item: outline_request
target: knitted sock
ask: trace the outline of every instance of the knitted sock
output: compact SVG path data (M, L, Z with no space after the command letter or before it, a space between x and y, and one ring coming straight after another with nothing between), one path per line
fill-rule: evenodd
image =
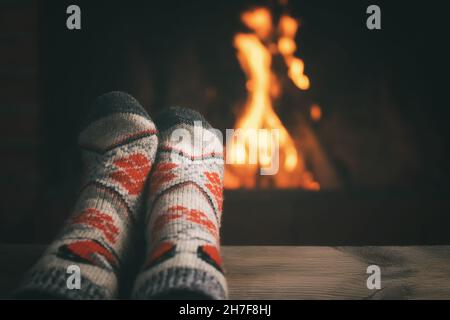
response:
M136 280L133 296L140 299L159 298L200 298L223 299L227 297L227 288L219 250L219 232L222 208L223 147L221 140L213 132L211 127L201 115L192 110L180 108L168 108L158 119L156 123L160 134L160 138L155 167L150 178L149 203L146 231L147 250L146 261Z
M124 262L126 253L130 251L130 232L135 226L142 203L143 188L155 157L157 146L156 128L147 113L133 97L121 92L112 92L96 98L88 123L79 136L85 170L83 185L74 212L59 237L49 247L45 254L30 271L18 291L16 296L28 298L51 297L74 299L104 299L117 297L119 272ZM67 285L69 276L68 267L72 265L79 266L81 276L80 289L69 289Z

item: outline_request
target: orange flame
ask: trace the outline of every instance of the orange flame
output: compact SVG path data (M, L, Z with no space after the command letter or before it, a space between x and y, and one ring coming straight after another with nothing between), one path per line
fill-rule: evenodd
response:
M294 57L294 53L297 48L295 42L295 36L299 25L297 21L291 17L286 15L283 15L280 20L279 25L279 29L280 37L278 41L278 49L280 53L283 57L288 68L288 75L297 87L303 90L307 90L310 86L310 82L308 77L304 73L304 63L300 58Z
M315 104L310 107L310 116L313 121L318 122L322 117L322 111L320 106L316 104Z
M278 53L282 55L288 68L288 76L298 88L305 90L309 88L309 78L303 73L304 65L302 60L294 56L297 47L294 40L298 27L298 22L290 16L285 15L281 17L277 31L279 38L275 45L269 41L274 37L274 30L271 12L266 8L258 8L244 12L241 16L241 21L254 33L237 33L234 38L234 46L237 50L237 58L247 78L246 88L248 93L247 100L242 112L236 122L235 127L240 133L239 139L233 139L227 147L227 160L229 164L225 173L225 188L253 188L258 184L263 187L263 182L269 180L271 185L281 188L299 187L315 190L319 189L319 185L305 168L304 160L293 139L274 110L272 100L280 95L280 85L276 76L271 70L272 60L272 54ZM270 156L275 150L275 142L279 147L279 168L278 173L268 179L258 178L260 168L272 166L274 159ZM252 148L251 143L256 144L257 158L255 162L249 161L255 156L249 152ZM278 141L274 141L267 130L278 129ZM274 47L277 52L273 52Z

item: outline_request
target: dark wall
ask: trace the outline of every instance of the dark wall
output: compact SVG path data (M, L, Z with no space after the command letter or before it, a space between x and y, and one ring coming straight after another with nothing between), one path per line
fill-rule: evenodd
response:
M39 114L28 113L22 118L4 118L9 124L6 154L14 165L26 161L8 175L2 175L4 185L15 185L8 194L20 194L24 167L32 181L25 184L35 198L19 204L26 207L21 215L14 214L23 209L4 204L2 216L7 226L16 226L8 233L3 231L2 240L33 239L45 241L51 238L70 211L76 196L80 164L76 140L80 123L94 97L109 90L125 90L136 96L152 115L165 106L179 104L199 109L214 125L223 129L233 127L236 112L245 99L245 78L236 59L232 39L236 31L245 31L239 22L239 13L251 5L264 4L273 8L276 18L282 11L275 1L209 1L203 0L171 1L41 1L38 8L34 2L20 1L21 5L7 5L30 10L36 18L35 25L22 23L31 19L25 15L16 18L8 11L1 10L8 19L0 21L14 21L9 30L14 33L27 24L34 33L31 48L15 48L8 59L16 59L20 54L35 58L40 70L26 81L19 77L21 71L11 71L18 84L12 91L2 84L2 97L17 92L7 105L24 105L20 99L36 95L31 104L40 106ZM318 103L323 109L323 119L317 124L310 123L337 171L342 185L341 191L357 198L360 190L374 190L383 193L391 189L411 191L411 201L422 191L446 193L449 188L449 112L447 97L444 48L448 32L444 25L442 2L376 1L382 9L382 31L369 31L365 28L366 10L371 1L290 1L289 13L302 20L297 39L299 46L298 54L305 62L305 73L311 78L312 88L306 93L299 92L284 78L286 96L276 103L278 113L291 130L295 130L290 116L294 111L307 118L309 103ZM82 31L66 30L66 9L69 4L79 4L82 10ZM20 143L16 127L24 128L32 142ZM21 235L19 225L29 226L31 218L35 236ZM4 60L9 71L15 62L19 69L25 66L28 58L21 60ZM418 222L426 212L417 209L414 214ZM392 217L400 227L402 215L396 216Z
M37 213L36 209L40 207L40 190L42 183L39 148L41 144L39 125L39 111L38 50L37 31L38 17L36 1L0 1L0 168L0 241L28 241L34 236L34 223Z

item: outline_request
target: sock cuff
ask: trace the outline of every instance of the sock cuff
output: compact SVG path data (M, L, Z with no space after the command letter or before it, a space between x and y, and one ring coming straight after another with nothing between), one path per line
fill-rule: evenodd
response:
M43 297L52 297L56 299L74 299L78 300L91 299L107 299L113 297L113 294L105 288L96 285L85 277L81 276L81 289L67 289L67 281L68 275L64 268L51 267L44 270L38 269L32 270L26 277L19 289L13 293L13 298L31 299Z
M173 292L177 292L182 291L199 293L211 299L222 300L227 299L227 291L217 277L212 275L206 271L192 268L182 267L174 267L170 268L167 268L150 275L146 275L142 281L134 291L134 298L141 299L151 299L160 296L168 296Z

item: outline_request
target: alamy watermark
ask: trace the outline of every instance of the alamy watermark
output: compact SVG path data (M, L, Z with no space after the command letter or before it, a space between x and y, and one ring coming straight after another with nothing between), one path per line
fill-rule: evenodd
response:
M371 265L367 267L366 273L371 275L367 278L366 285L369 290L380 290L381 288L381 270L379 266L377 265Z
M80 290L81 288L81 270L79 266L77 265L71 265L67 267L66 273L69 275L66 280L66 285L67 289L72 290Z
M184 157L179 157L179 151L186 150L194 159L210 159L219 163L232 164L241 165L239 164L260 165L260 175L275 175L279 169L280 129L226 129L225 140L221 131L213 128L204 129L201 121L195 121L193 130L189 130L185 128L178 128L172 132L170 139L170 143L172 147L171 161L175 163L183 161ZM224 152L223 145L226 145L225 150L225 157L223 157Z

